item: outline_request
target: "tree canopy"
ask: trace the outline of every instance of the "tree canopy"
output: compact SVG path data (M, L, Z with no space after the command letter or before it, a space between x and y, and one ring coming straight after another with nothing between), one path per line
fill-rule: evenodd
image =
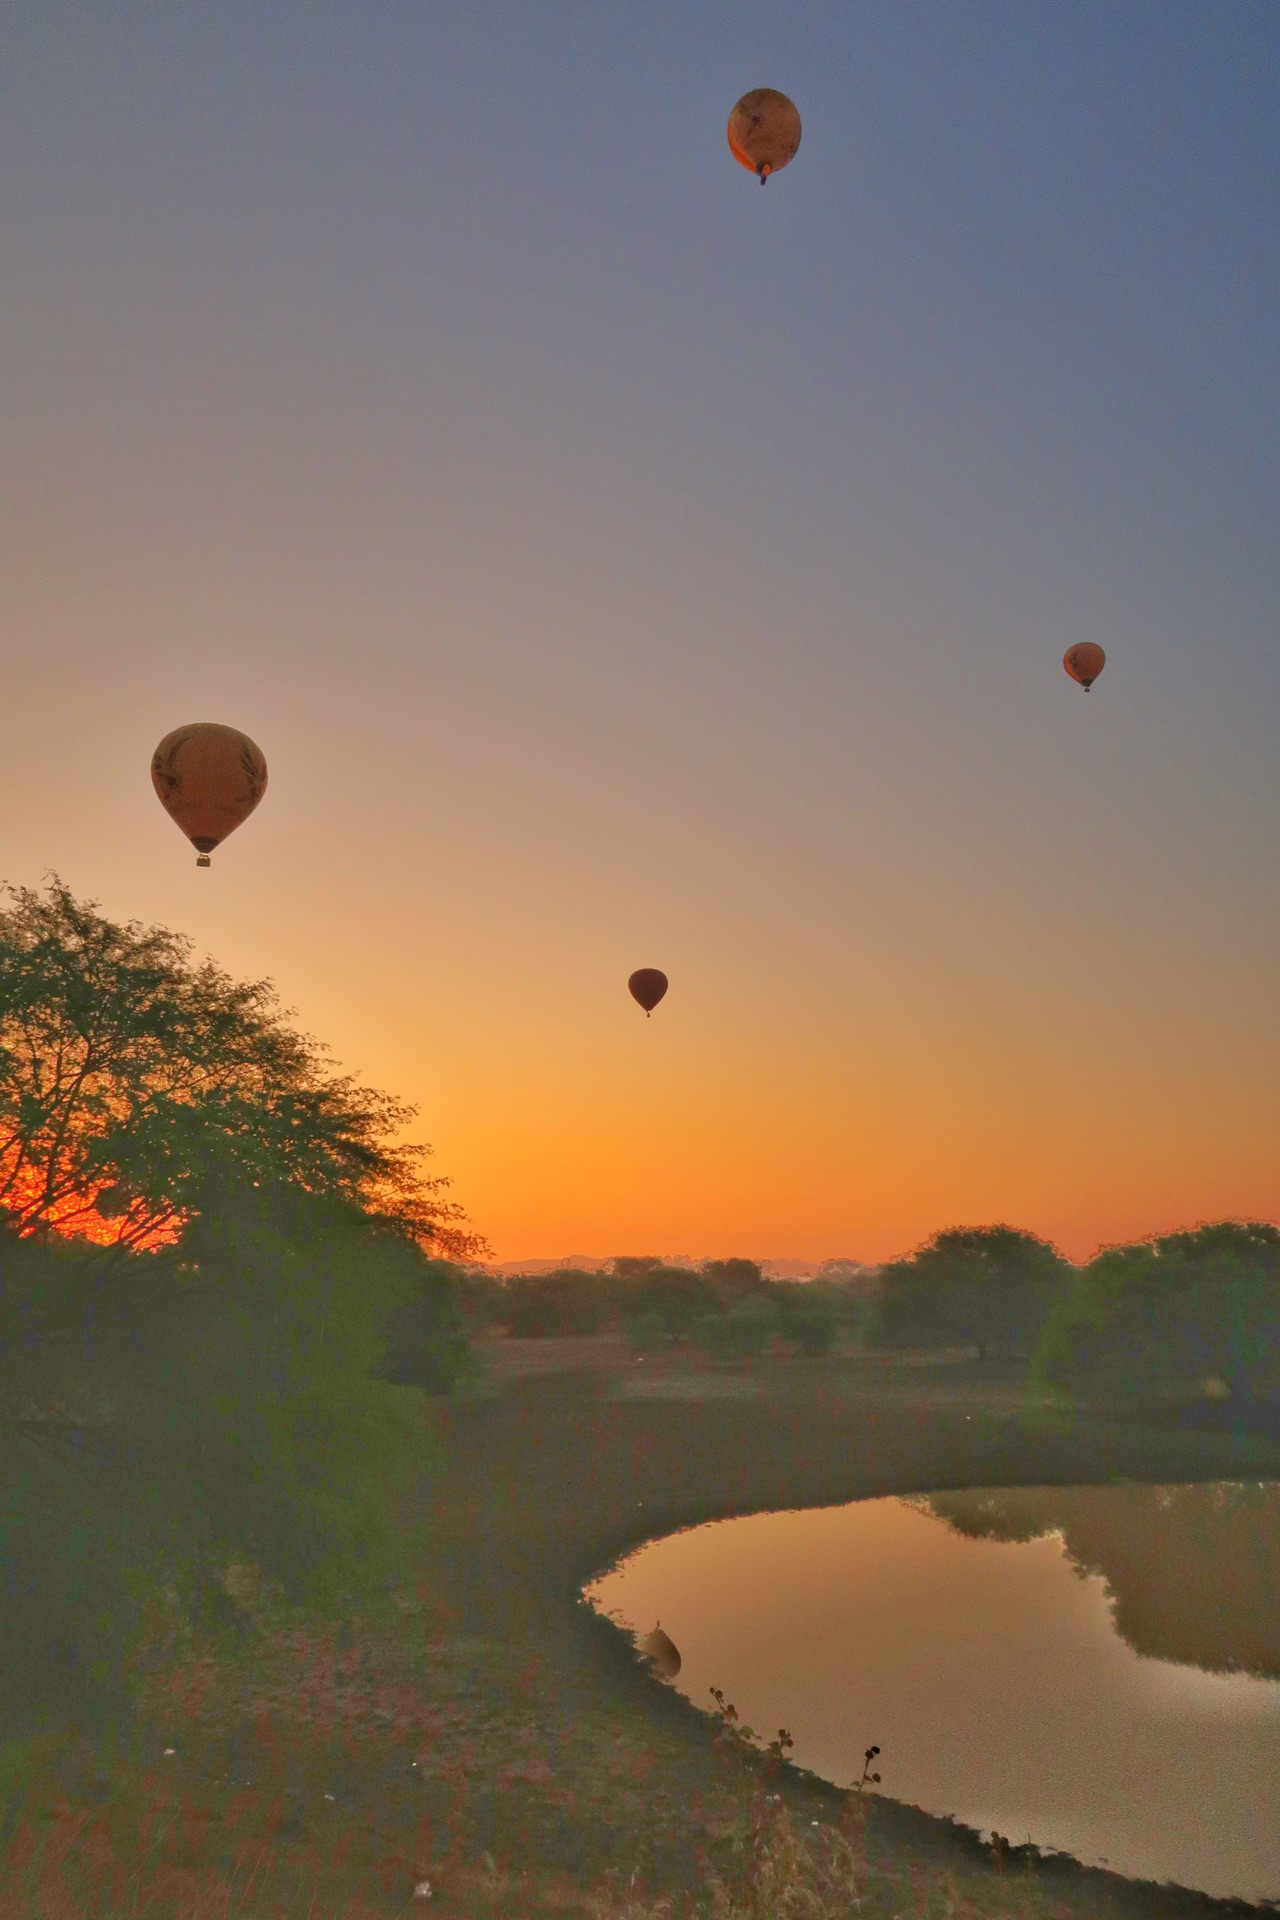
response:
M1218 1395L1233 1405L1280 1399L1280 1229L1270 1223L1225 1221L1104 1250L1080 1272L1045 1327L1036 1367L1045 1383L1101 1401Z
M21 1235L54 1232L128 1250L171 1245L217 1193L254 1188L339 1200L409 1236L436 1255L460 1259L482 1248L459 1206L444 1197L447 1180L424 1173L429 1148L400 1138L416 1110L333 1070L323 1046L291 1027L269 981L237 983L211 961L194 962L190 942L164 929L110 921L53 876L44 892L12 887L0 916L0 1207Z
M890 1347L976 1345L981 1355L996 1347L1030 1355L1035 1349L1046 1313L1065 1276L1066 1268L1054 1246L1027 1232L1002 1225L947 1228L904 1258L884 1268L877 1343Z

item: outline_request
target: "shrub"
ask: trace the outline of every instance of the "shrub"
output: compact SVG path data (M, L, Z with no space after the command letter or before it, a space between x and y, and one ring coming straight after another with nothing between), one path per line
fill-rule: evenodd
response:
M769 1289L769 1295L776 1305L778 1316L777 1329L781 1337L810 1358L828 1352L834 1343L839 1329L840 1319L836 1303L819 1283L774 1282Z
M794 1315L782 1326L783 1336L794 1343L806 1357L817 1357L830 1351L835 1342L838 1326L834 1314L816 1310Z
M6 1445L0 1452L0 1560L6 1571L2 1627L10 1650L0 1735L51 1725L99 1726L129 1705L131 1650L148 1608L170 1593L182 1631L197 1623L234 1627L240 1620L218 1583L227 1561L255 1564L288 1599L326 1608L381 1589L404 1570L407 1545L396 1506L432 1458L433 1439L420 1392L380 1379L390 1322L423 1298L430 1268L413 1242L350 1211L319 1202L289 1236L280 1232L256 1197L193 1225L174 1252L134 1254L0 1237L0 1397Z
M662 1316L655 1312L643 1312L630 1316L623 1324L625 1336L634 1350L644 1353L651 1352L671 1343L671 1336L667 1333Z
M727 1311L703 1316L696 1321L691 1330L691 1337L702 1350L713 1358L734 1359L754 1357L763 1353L772 1335L778 1330L779 1319L776 1307L766 1299L751 1299L742 1301Z
M458 1269L450 1263L423 1258L414 1264L414 1295L408 1302L395 1306L387 1316L386 1355L374 1371L374 1377L392 1384L417 1386L432 1394L447 1394L476 1369L459 1300Z
M567 1269L540 1276L517 1276L508 1282L501 1320L510 1335L518 1337L548 1337L589 1334L597 1331L604 1313L598 1275L573 1269Z
M622 1272L623 1262L616 1262L623 1285L626 1317L657 1315L668 1337L674 1339L686 1337L695 1321L704 1314L716 1311L721 1304L720 1295L712 1282L696 1271L652 1262L628 1273Z
M1083 1397L1118 1402L1148 1399L1200 1399L1216 1394L1237 1406L1280 1399L1280 1231L1268 1223L1225 1222L1104 1251L1082 1270L1045 1325L1034 1373L1043 1384Z

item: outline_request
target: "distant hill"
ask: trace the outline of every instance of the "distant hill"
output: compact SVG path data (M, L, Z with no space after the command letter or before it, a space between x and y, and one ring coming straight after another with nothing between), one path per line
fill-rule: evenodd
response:
M829 1280L873 1280L881 1270L849 1257L836 1257L819 1262L792 1260L763 1260L758 1264L767 1278L803 1281L818 1278ZM582 1254L572 1254L554 1259L530 1259L488 1264L484 1270L498 1277L537 1276L567 1269L590 1271L608 1270L613 1256L589 1256ZM666 1264L684 1268L696 1268L700 1263L688 1254L664 1254L660 1256Z
M611 1257L599 1257L573 1254L555 1259L519 1260L488 1264L484 1270L499 1277L518 1276L537 1276L567 1269L576 1269L586 1271L601 1271L607 1269L611 1263Z
M881 1270L878 1266L868 1265L850 1257L835 1257L817 1263L789 1260L760 1262L763 1272L768 1278L803 1281L809 1279L844 1280L876 1277Z

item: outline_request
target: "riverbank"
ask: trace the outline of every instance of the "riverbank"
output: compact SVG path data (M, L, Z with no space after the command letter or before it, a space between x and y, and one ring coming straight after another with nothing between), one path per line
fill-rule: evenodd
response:
M640 1669L628 1640L578 1600L585 1581L644 1540L714 1517L962 1485L1066 1484L1109 1479L1280 1477L1280 1448L1273 1443L1062 1419L993 1369L847 1359L770 1359L726 1368L677 1351L643 1361L600 1342L494 1342L485 1387L471 1399L437 1407L444 1457L403 1514L414 1540L415 1587L336 1632L285 1615L255 1594L251 1571L234 1576L243 1631L216 1646L171 1648L146 1677L145 1713L135 1741L114 1758L85 1744L47 1749L39 1789L9 1839L0 1885L3 1915L286 1916L319 1920L430 1911L469 1916L672 1913L717 1870L729 1886L743 1867L731 1832L752 1791L716 1747L714 1723ZM871 1916L1206 1916L1248 1909L1122 1881L1063 1862L998 1861L969 1834L877 1796L854 1834L861 1912ZM802 1845L832 1852L846 1797L815 1778L787 1769L770 1784Z

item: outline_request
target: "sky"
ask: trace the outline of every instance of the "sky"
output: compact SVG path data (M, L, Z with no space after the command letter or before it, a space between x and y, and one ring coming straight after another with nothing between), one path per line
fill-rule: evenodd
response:
M0 5L0 880L36 886L50 870L114 917L176 927L236 976L265 976L342 1066L418 1105L417 1129L498 1260L628 1252L883 1260L950 1224L1009 1221L1083 1259L1102 1243L1228 1215L1280 1219L1276 720L1280 705L1280 9L1262 0L815 0L791 9L745 1L259 0L173 6ZM205 873L152 794L148 763L161 735L194 719L241 727L267 755L268 795ZM760 84L788 92L804 122L798 156L762 190L727 150L732 103ZM1087 697L1061 668L1066 646L1101 643L1107 669ZM648 1021L625 991L635 967L666 970L668 997Z

